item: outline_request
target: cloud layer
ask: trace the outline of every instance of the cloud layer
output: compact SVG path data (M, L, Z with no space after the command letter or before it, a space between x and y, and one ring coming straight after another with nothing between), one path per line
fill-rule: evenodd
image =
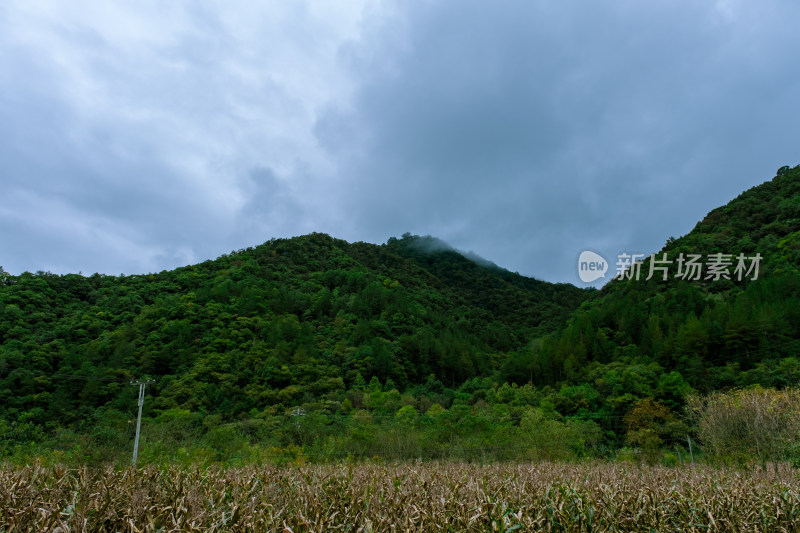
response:
M130 273L156 271L202 260L275 237L322 231L345 239L378 242L405 232L432 234L515 271L553 281L578 282L575 266L579 252L587 248L607 254L655 251L668 236L685 233L709 210L772 176L779 166L799 163L800 135L791 123L800 113L800 78L795 59L800 43L792 21L800 20L800 6L788 1L744 2L622 1L610 3L449 1L346 4L348 8L280 3L257 9L248 4L140 3L3 3L0 7L0 263L12 273L37 270Z

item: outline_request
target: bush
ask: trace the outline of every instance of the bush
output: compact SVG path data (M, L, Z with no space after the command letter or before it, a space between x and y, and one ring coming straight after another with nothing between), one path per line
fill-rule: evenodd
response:
M718 460L729 461L745 464L755 459L764 467L770 462L776 463L791 457L791 451L798 448L800 441L800 390L790 388L779 390L756 387L726 392L716 392L703 397L698 396L690 397L687 405L697 424L697 432L707 451L713 454Z

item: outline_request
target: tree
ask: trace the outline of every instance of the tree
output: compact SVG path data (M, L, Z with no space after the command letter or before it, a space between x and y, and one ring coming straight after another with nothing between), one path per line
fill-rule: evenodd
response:
M646 461L650 464L654 464L660 456L662 444L676 441L688 433L688 427L682 422L665 406L650 398L646 398L639 401L629 412L624 419L628 431L626 437L628 442L641 450Z

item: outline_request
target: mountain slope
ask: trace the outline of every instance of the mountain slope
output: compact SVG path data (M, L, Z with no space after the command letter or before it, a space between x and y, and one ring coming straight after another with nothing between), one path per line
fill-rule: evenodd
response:
M560 333L539 339L509 361L505 373L507 378L541 383L588 383L599 396L614 397L633 392L641 396L661 394L678 402L679 391L691 387L703 391L757 383L768 386L783 386L800 382L800 175L800 167L782 167L774 179L747 191L729 203L710 212L688 235L670 240L655 256L673 262L653 265L668 267L668 280L662 280L662 271L656 270L651 280L646 280L651 264L649 257L641 265L641 279L613 280L586 301ZM698 280L678 278L677 258L697 253L705 267ZM730 254L729 280L709 272L707 263L718 253ZM755 269L740 276L735 270L741 253L748 269L757 253L761 256L756 280ZM672 385L660 383L671 372Z
M421 252L419 246L425 239L408 235L382 246L337 240L321 233L274 241L196 265L144 276L61 276L44 273L2 276L0 295L0 416L13 420L21 418L43 424L79 420L101 405L127 407L134 392L125 380L145 375L158 378L153 406L157 409L183 408L230 416L275 405L291 405L339 394L359 379L391 380L402 388L426 382L431 373L453 387L472 377L492 375L507 352L523 347L530 338L555 330L591 291L528 279L493 266L486 268L452 250Z

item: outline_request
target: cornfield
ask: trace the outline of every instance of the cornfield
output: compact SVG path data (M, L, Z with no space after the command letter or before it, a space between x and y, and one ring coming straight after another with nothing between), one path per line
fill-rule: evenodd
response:
M703 467L679 469L602 464L507 464L483 466L461 463L414 463L410 464L352 464L190 469L148 467L137 469L71 469L36 465L22 467L0 466L0 532L132 532L383 531L800 531L800 477L788 468L775 472L723 470Z

